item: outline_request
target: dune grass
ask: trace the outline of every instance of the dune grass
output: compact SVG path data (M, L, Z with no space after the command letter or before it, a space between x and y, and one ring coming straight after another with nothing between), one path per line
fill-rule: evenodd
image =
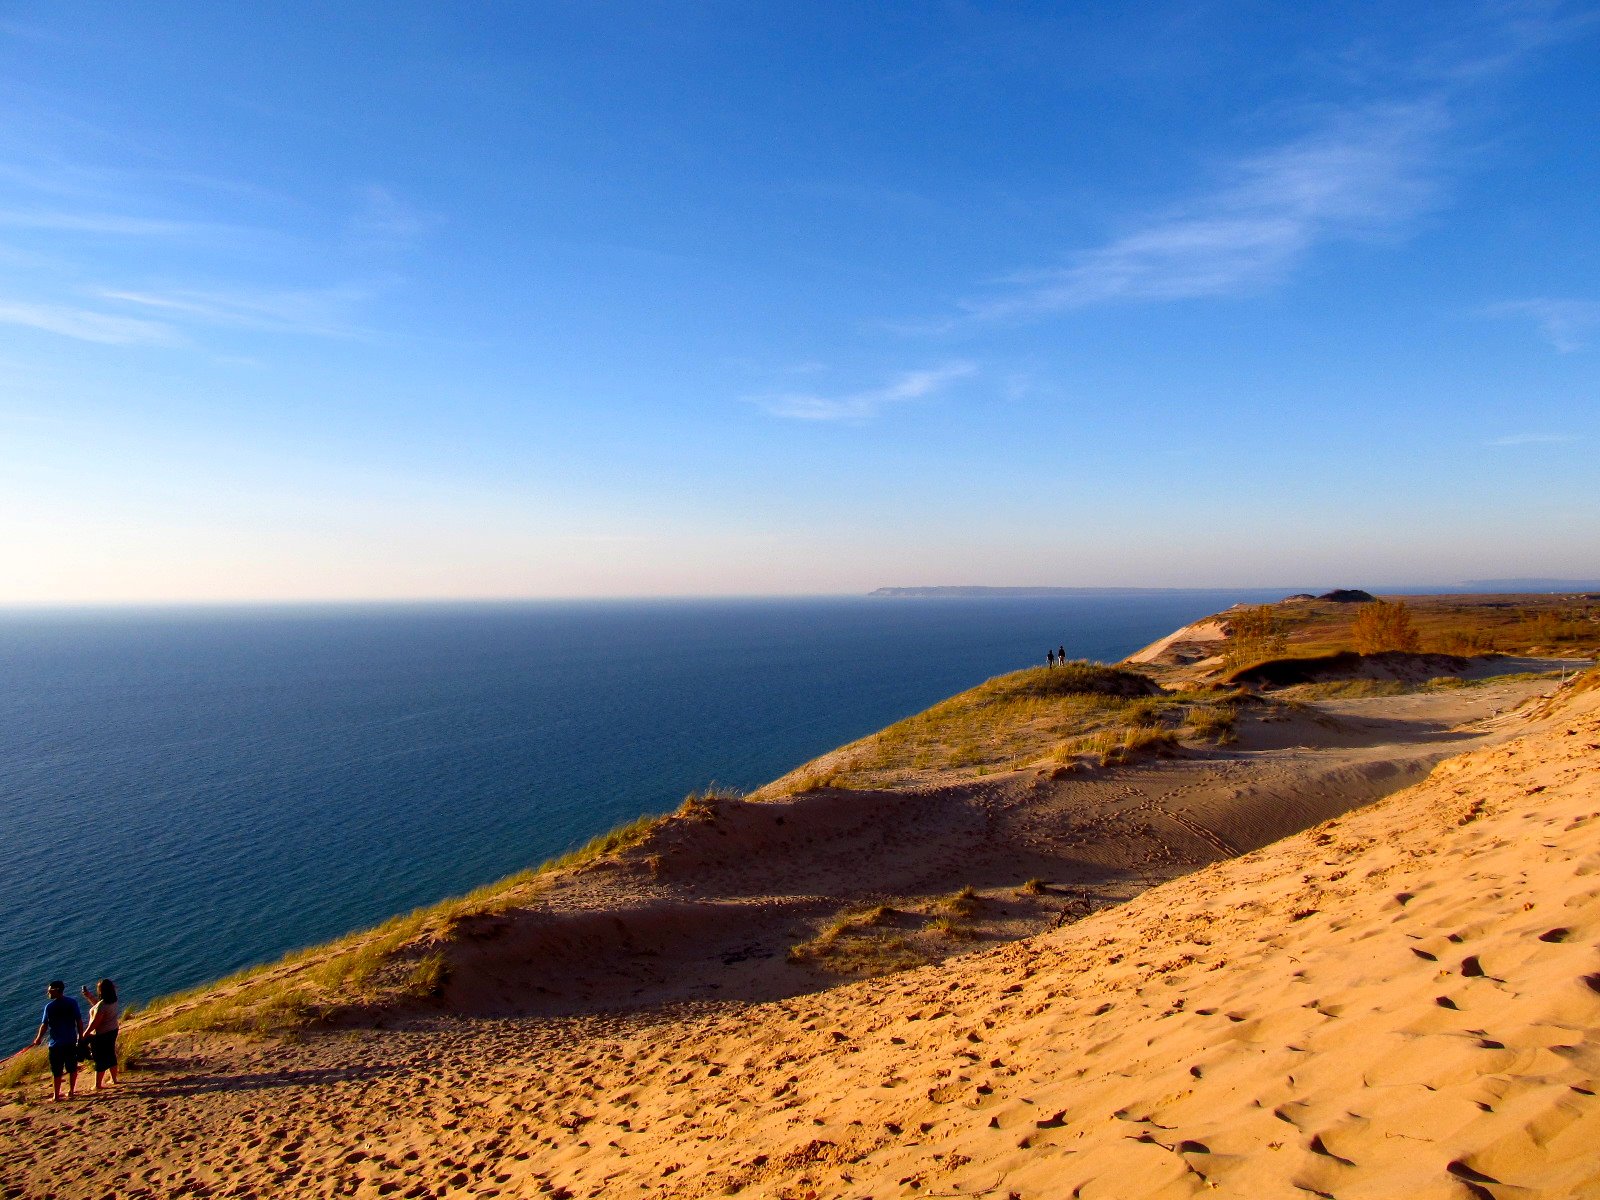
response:
M968 942L981 938L981 930L970 922L982 908L982 899L970 885L947 895L904 902L897 907L881 903L848 908L821 927L812 937L794 945L788 952L789 962L808 965L832 975L867 977L915 968L950 955L952 942Z
M1180 743L1179 733L1173 729L1135 726L1126 728L1107 728L1063 742L1056 751L1057 760L1088 758L1102 766L1122 765L1144 756L1174 752Z
M1124 763L1142 754L1172 751L1182 737L1226 742L1240 694L1210 690L1164 692L1148 676L1125 668L1080 662L1053 668L1035 668L997 677L801 768L754 794L757 799L831 787L867 789L900 787L934 778L976 778L1037 763L1060 763L1074 757L1104 764Z
M791 947L787 956L790 962L815 966L834 974L872 976L919 966L928 961L928 956L917 953L908 939L890 927L898 912L887 905L878 904L846 909L810 938Z
M933 907L943 912L957 916L972 916L978 911L981 901L975 889L968 885L953 893L934 901Z
M13 1088L20 1084L24 1079L43 1074L47 1066L47 1055L45 1049L41 1047L27 1051L8 1060L0 1070L0 1089Z
M1200 704L1189 708L1186 717L1186 729L1198 739L1228 744L1237 740L1235 729L1238 714L1235 707L1216 704Z
M1399 681L1360 678L1299 684L1283 689L1280 694L1285 699L1304 701L1324 699L1352 699L1401 695L1416 690L1415 685Z

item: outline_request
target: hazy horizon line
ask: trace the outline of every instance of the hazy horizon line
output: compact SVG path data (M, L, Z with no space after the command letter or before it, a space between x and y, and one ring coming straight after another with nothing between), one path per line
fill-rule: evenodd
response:
M766 600L894 599L875 594L888 591L946 591L987 592L1000 599L1008 593L1051 594L1253 592L1282 592L1286 595L1351 588L1393 595L1420 594L1449 594L1447 588L1482 594L1515 593L1519 585L1528 592L1600 588L1600 578L1509 577L1497 579L1394 583L1281 584L1277 583L1042 585L1032 584L895 584L862 591L561 594L501 596L386 596L350 597L133 599L0 601L0 615L73 611L191 610L475 606L488 607L527 604L684 602ZM934 599L938 596L900 597Z

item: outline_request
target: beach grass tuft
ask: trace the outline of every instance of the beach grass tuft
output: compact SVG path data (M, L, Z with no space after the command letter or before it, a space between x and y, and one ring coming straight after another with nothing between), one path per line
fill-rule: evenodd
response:
M1197 738L1227 745L1236 740L1235 727L1238 713L1235 707L1221 704L1201 704L1190 708L1186 715L1186 728Z
M950 894L906 902L903 908L880 903L846 909L821 926L813 936L790 947L788 961L840 976L872 976L914 968L948 957L952 952L951 942L969 942L982 938L982 931L974 921L981 908L982 898L970 885Z

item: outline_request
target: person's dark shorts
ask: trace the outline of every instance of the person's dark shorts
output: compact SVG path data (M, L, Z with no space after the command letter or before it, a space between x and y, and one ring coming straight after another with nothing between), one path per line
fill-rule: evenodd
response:
M78 1047L75 1042L62 1045L51 1045L48 1049L49 1064L52 1076L58 1078L70 1074L76 1074L78 1067Z
M97 1072L113 1070L117 1064L116 1053L117 1029L102 1033L91 1033L88 1038L94 1068Z

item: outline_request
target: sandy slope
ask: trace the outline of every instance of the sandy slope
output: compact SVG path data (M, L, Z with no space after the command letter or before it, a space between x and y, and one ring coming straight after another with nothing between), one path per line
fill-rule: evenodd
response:
M1205 619L1180 628L1130 655L1123 661L1136 664L1191 664L1206 660L1217 651L1228 635L1228 623L1223 616Z
M14 1196L359 1195L1150 1196L1567 1196L1600 1195L1600 1038L1600 690L1535 725L1505 714L1457 735L1433 712L1424 759L1478 735L1521 735L1441 765L1423 784L1309 832L1198 871L1059 930L903 974L768 1003L685 1003L631 1015L429 1021L398 1030L340 1033L286 1046L209 1036L171 1045L159 1067L119 1095L74 1105L0 1109L0 1178ZM1266 842L1272 825L1394 778L1397 738L1431 696L1343 704L1317 721L1254 727L1238 757L1121 773L1088 797L1079 781L1008 780L974 809L955 802L924 842L957 859L992 840L984 871L1032 874L1038 858L1088 871L1117 837L1071 849L1060 831L1084 824L1087 805L1123 834L1142 821L1175 858L1203 859ZM642 875L625 867L575 884L568 908L590 926L562 958L499 955L490 947L465 973L499 1010L620 997L628 987L578 893ZM650 938L623 925L663 997L719 994L702 986L714 961L736 991L773 991L774 959L707 957L694 936ZM723 862L703 852L693 894L661 877L637 905L765 905L749 841ZM833 871L861 876L883 856L897 887L914 887L937 866L868 824L837 845ZM1333 774L1295 791L1296 755ZM862 803L836 795L809 837ZM717 833L679 828L690 849ZM1209 770L1223 783L1183 791Z
M715 813L673 819L631 851L537 889L518 909L461 928L443 947L452 965L443 1005L451 1012L484 1015L555 1015L701 999L771 1000L837 983L837 977L789 961L787 951L845 909L879 901L896 906L910 927L931 898L970 885L994 900L964 922L986 939L1016 938L1115 903L1212 861L1258 847L1416 781L1444 756L1504 735L1510 726L1497 713L1549 684L1524 680L1473 688L1288 710L1267 705L1242 717L1237 747L1193 750L1180 759L1054 777L1034 770L894 792L817 791L775 801L719 803ZM971 948L969 942L923 939L918 952L935 958ZM1051 891L1028 898L1015 890L1028 879L1047 880Z
M1415 782L1443 757L1505 735L1511 727L1500 713L1550 684L1525 680L1402 697L1328 703L1296 712L1267 707L1244 715L1235 748L1192 751L1183 758L1057 778L1030 770L969 782L897 792L818 791L775 801L721 804L715 816L677 819L616 861L566 877L506 915L484 920L447 946L453 974L444 999L450 1011L495 1015L548 1015L699 999L769 1000L813 990L837 980L786 960L787 950L844 909L870 901L910 907L967 885L994 899L967 923L985 938L1016 938L1125 899L1211 861L1252 849ZM1053 885L1041 897L1018 896L1016 887L1033 878ZM936 955L971 948L923 943L924 952Z

